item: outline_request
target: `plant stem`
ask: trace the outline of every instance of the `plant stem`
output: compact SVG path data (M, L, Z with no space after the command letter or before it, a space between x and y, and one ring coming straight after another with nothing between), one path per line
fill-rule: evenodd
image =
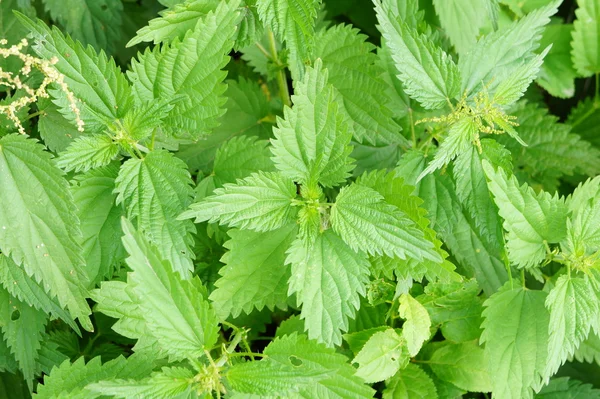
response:
M413 147L415 150L417 148L417 144L415 132L414 123L413 112L412 108L409 107L408 110L409 118L410 120L411 136Z
M279 94L281 98L283 105L286 106L291 107L291 102L287 82L286 74L283 68L277 72L276 78L279 90ZM276 45L275 37L272 31L269 29L268 34L271 56L273 60L276 64L280 65Z
M522 268L520 272L521 276L522 284L523 289L526 289L525 278L525 270L523 269Z
M596 73L595 76L595 92L594 101L595 101L599 98L600 88L600 73Z

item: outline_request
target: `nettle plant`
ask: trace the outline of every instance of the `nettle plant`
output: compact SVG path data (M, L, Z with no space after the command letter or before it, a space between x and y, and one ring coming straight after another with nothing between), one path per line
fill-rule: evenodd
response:
M600 398L600 209L600 84L600 2L596 0L451 0L227 0L1 0L0 9L0 293L0 396L11 398L373 398L547 398Z

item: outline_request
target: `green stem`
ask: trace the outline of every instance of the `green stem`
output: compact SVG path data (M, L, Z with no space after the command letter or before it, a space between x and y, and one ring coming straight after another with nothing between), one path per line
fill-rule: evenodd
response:
M156 133L156 129L154 129L152 133L150 144L150 150L153 151L154 149Z
M521 276L522 284L523 289L526 289L525 278L525 270L523 269L522 268L520 272Z
M600 73L596 73L595 76L595 95L594 99L595 101L598 100L600 91Z
M279 69L276 78L279 90L279 94L281 98L283 105L286 106L291 107L291 103L287 81L285 71L284 69ZM279 65L280 64L277 51L275 37L272 31L269 29L268 34L271 56L275 63Z
M415 130L414 125L413 112L412 108L409 107L408 110L409 115L411 132L411 137L414 150L415 149L417 148L417 144Z
M41 115L44 114L44 111L39 111L28 115L27 117L23 119L24 121L29 120L33 118Z

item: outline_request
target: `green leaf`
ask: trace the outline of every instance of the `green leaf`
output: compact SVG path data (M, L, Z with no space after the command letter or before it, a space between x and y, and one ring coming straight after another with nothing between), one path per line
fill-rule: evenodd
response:
M486 308L483 313L484 321L482 325L483 331L480 342L485 344L485 351L489 361L489 373L492 385L492 394L499 398L533 398L532 388L537 391L541 386L541 378L547 359L547 351L549 314L544 305L547 296L546 292L525 289L521 288L518 281L508 283L499 291L490 297L484 304ZM511 288L514 283L515 288Z
M102 132L106 126L112 126L116 119L123 117L131 106L131 89L125 76L112 59L108 59L102 51L98 55L91 47L85 48L79 43L72 40L69 36L65 36L55 27L51 29L40 20L34 22L22 15L18 14L19 21L27 27L34 39L33 49L41 58L49 60L56 56L59 62L53 66L65 76L65 82L78 100L77 104L81 111L81 117L85 124L86 131L93 132ZM59 107L62 114L70 121L74 121L74 115L67 100L66 94L61 90L57 88L50 90L55 102Z
M296 293L297 303L302 305L301 317L305 320L305 325L309 338L324 342L327 346L339 345L341 341L341 331L348 331L348 319L354 317L355 310L359 308L360 297L366 294L365 286L368 281L369 265L363 253L357 253L345 244L339 236L330 229L316 236L313 242L306 242L300 238L293 242L289 250L286 264L291 264L291 277L289 283L289 294Z
M86 390L94 392L98 396L110 395L116 398L130 398L134 397L155 398L168 398L191 397L194 383L193 380L194 375L191 370L181 367L163 367L161 371L153 373L151 376L140 380L124 380L118 375L113 379L96 382L86 386Z
M2 329L3 337L15 358L24 377L27 382L30 389L32 389L35 375L36 364L48 317L45 313L11 296L4 288L0 287L0 326Z
M473 340L479 338L481 331L480 326L482 321L481 317L481 313L483 309L483 300L478 296L480 289L475 280L470 280L466 282L440 283L438 282L428 284L425 288L425 294L421 295L416 298L427 309L433 326L439 325L443 335L446 339L455 342L464 342Z
M600 41L597 34L600 23L600 2L597 0L579 0L577 3L579 7L575 11L576 19L573 24L574 28L572 35L572 57L573 63L578 74L583 77L591 76L600 72Z
M567 239L561 243L561 248L567 253L579 259L596 253L600 248L600 231L598 223L600 219L600 208L598 205L598 198L600 198L600 179L598 177L587 181L576 188L567 203L569 210L571 214L568 221L567 228Z
M600 399L600 390L594 389L592 385L588 384L584 384L576 380L570 380L569 377L559 377L551 380L549 384L542 389L535 397L537 399L576 399L580 398L593 399Z
M64 398L75 399L90 399L98 397L85 388L86 386L94 382L119 378L133 378L137 379L145 377L152 371L153 366L153 362L141 355L135 354L126 359L122 356L102 364L99 356L92 359L86 364L83 356L78 359L73 363L68 360L64 362L58 367L54 368L50 374L44 377L44 384L38 386L36 397L40 399Z
M60 303L68 308L72 316L79 319L85 329L92 330L92 324L88 317L90 310L85 299L87 295L87 278L83 269L84 261L81 255L82 250L79 241L81 233L73 199L68 189L68 184L51 159L51 155L43 150L43 146L20 135L10 135L0 139L0 202L3 206L0 212L0 248L5 255L10 255L17 264L21 265L29 276L34 276L35 280L42 283L45 291L57 296Z
M205 221L214 222L219 221L232 227L238 227L263 232L274 230L295 221L295 210L292 206L292 202L296 196L296 187L293 181L276 173L271 172L267 173L259 172L251 175L244 179L238 180L238 184L225 184L223 188L216 189L213 195L205 198L201 201L191 205L188 210L181 214L180 218L196 218L196 223Z
M38 108L41 113L39 116L37 125L40 136L48 149L56 153L65 151L75 138L83 134L76 129L78 128L62 115L58 106L52 102L50 98L40 98L37 103Z
M431 109L441 108L449 104L450 100L460 95L460 86L461 78L458 67L448 55L424 34L419 34L415 28L409 26L404 20L400 20L392 13L387 2L382 5L378 0L375 5L379 27L394 60L399 73L398 78L403 82L405 92L420 103L424 108Z
M61 153L57 161L57 165L66 171L84 172L107 165L117 157L119 153L119 147L110 136L102 134L87 135L76 138L68 147L65 151Z
M217 119L224 113L223 104L225 100L222 95L226 88L223 82L226 74L222 69L229 59L228 55L233 45L233 37L239 14L236 10L240 0L233 0L228 3L221 2L218 8L199 21L193 30L189 31L182 40L174 40L170 45L156 46L153 51L147 50L136 60L132 61L131 70L128 75L133 84L133 89L137 102L143 103L162 99L183 98L176 102L173 109L164 120L163 127L167 133L179 137L187 137L196 139L208 133L218 125Z
M463 55L475 45L481 28L484 27L487 21L488 11L487 7L491 0L433 0L435 10L439 17L442 27L459 54Z
M470 116L465 116L460 119L451 125L448 131L448 135L438 148L433 160L429 164L426 169L421 172L417 179L418 182L425 176L447 165L458 155L469 151L473 145L474 140L478 137L479 130L474 120Z
M77 213L81 223L83 255L86 262L86 271L92 285L106 277L110 277L118 262L124 258L124 250L121 244L121 232L120 219L123 214L122 208L116 205L115 183L119 170L116 164L111 165L76 176L71 187L71 191L77 208Z
M593 363L600 364L600 337L593 331L588 335L587 339L580 343L580 344L573 355L573 358L580 362Z
M304 77L304 65L309 61L310 55L314 45L315 37L315 25L320 4L320 0L257 0L256 5L259 17L266 27L273 31L276 36L284 43L289 51L290 62L289 66L294 80L299 81Z
M355 370L348 362L346 357L335 350L313 340L308 340L306 335L294 334L278 337L269 344L263 353L272 361L284 365L289 365L292 360L294 365L300 363L308 369L328 375L299 389L299 396L306 399L321 397L343 398L350 397L359 399L372 397L374 393L373 389L363 383L361 379L355 375Z
M420 399L424 398L433 399L437 399L438 396L435 384L427 374L417 365L409 363L406 368L400 371L386 382L386 387L383 393L383 399Z
M169 152L162 150L150 152L145 158L131 158L122 165L116 181L117 204L124 204L128 217L137 223L137 226L160 251L161 257L169 261L175 270L185 276L193 270L192 260L194 256L192 249L193 239L191 234L195 232L195 227L190 220L176 220L177 216L191 203L193 197L192 180L184 162L175 157Z
M504 227L507 232L507 246L510 261L522 267L535 267L546 257L546 243L557 243L566 236L566 223L567 209L563 199L543 192L536 195L532 188L525 185L519 186L517 179L512 175L509 179L501 168L495 171L488 162L484 160L483 167L489 181L488 186L499 209L499 214L504 220Z
M386 203L378 192L360 184L353 184L341 189L331 210L331 222L333 228L351 248L357 251L364 251L372 255L386 255L392 257L396 256L402 259L409 257L420 260L425 259L440 262L442 257L432 249L433 244L424 238L423 232L416 228L412 220L396 207Z
M538 48L544 26L550 22L550 17L556 12L561 0L554 0L548 4L535 10L519 20L480 39L472 49L461 57L458 64L462 78L463 76L461 91L470 97L482 91L486 91L492 96L498 88L509 76L516 76L517 71L525 64L529 63L535 56L534 52Z
M600 318L600 309L596 293L587 276L583 278L564 275L559 277L554 287L550 292L546 300L546 306L550 312L550 317L548 351L548 360L544 372L546 382L573 353L587 337L592 327L597 331Z
M215 282L216 289L211 293L210 298L217 313L222 319L226 319L229 315L236 317L243 311L249 315L254 309L262 310L266 306L272 310L276 307L287 308L287 282L290 278L290 270L284 266L287 250L292 243L297 233L297 227L295 223L290 223L278 229L265 233L261 233L245 230L229 230L228 234L232 238L223 245L230 250L220 259L225 265L219 271L221 278Z
M355 357L352 362L358 364L356 375L368 383L372 383L385 380L393 376L401 368L405 367L408 363L409 357L404 340L394 329L390 328L387 330L375 333L363 347L363 348Z
M204 288L197 277L191 280L182 280L180 274L170 267L169 263L162 260L157 252L139 232L134 231L132 224L123 218L123 243L129 255L127 263L133 271L129 276L129 282L133 287L133 291L138 298L144 298L140 302L140 309L149 329L156 338L161 348L173 359L186 359L204 356L204 350L212 347L217 340L218 327L216 316L203 294Z
M225 183L235 183L237 179L246 178L254 172L260 171L267 172L273 172L275 169L270 157L270 151L268 147L268 141L264 140L257 140L256 137L244 136L239 136L231 139L224 143L216 152L213 169L213 173L219 186Z
M163 121L170 113L178 99L176 98L173 102L163 99L156 101L151 101L143 103L129 110L124 116L122 122L123 130L128 137L134 140L139 141L149 137L161 125Z
M416 356L423 344L430 336L431 319L423 305L416 300L409 294L401 294L399 300L399 316L406 320L402 327L402 337L405 339L409 355L412 357Z
M62 308L56 297L50 296L43 288L42 283L36 282L33 278L28 276L25 271L10 258L3 255L0 258L0 281L2 285L8 292L13 297L19 300L20 302L25 303L45 313L61 319L77 332L80 333L79 328L67 310Z
M400 133L401 128L392 118L392 111L388 106L389 100L386 94L387 86L380 77L383 72L377 63L377 57L373 52L374 46L366 41L367 37L348 25L339 24L329 29L320 31L317 35L314 53L314 58L321 58L324 66L329 71L328 82L334 87L340 106L339 110L347 115L351 122L350 126L354 138L360 142L365 141L372 144L388 143L407 143Z
M575 92L575 85L574 81L577 75L571 57L571 37L573 29L573 24L551 24L545 28L540 44L540 48L545 48L552 43L552 47L545 58L536 82L553 96L561 98L570 98L574 96Z
M445 345L435 351L427 363L431 368L437 377L462 389L472 392L488 392L492 390L492 386L488 369L488 360L483 348L479 347L475 342L466 342L462 343Z
M46 8L53 20L61 24L74 40L82 42L84 46L91 45L97 51L103 50L110 54L114 54L121 40L121 31L123 8L123 3L118 0L42 0Z
M352 150L349 145L351 134L338 108L333 87L328 84L328 72L321 61L317 60L312 68L307 69L305 77L295 88L295 93L292 97L293 108L284 108L284 119L278 118L278 124L274 131L275 138L272 142L273 161L282 174L298 183L311 185L317 182L326 187L332 187L344 182L348 178L353 167L348 156Z

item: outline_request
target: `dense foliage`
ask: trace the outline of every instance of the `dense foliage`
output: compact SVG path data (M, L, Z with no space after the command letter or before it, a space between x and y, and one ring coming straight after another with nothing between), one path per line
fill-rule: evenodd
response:
M0 398L318 398L600 398L600 175L600 0L212 0L0 0Z

